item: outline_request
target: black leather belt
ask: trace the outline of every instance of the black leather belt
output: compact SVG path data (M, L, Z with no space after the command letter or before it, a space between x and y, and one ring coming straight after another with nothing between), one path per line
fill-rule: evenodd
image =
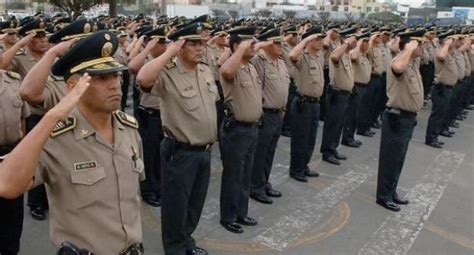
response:
M138 109L144 113L151 116L160 116L160 110L158 109L151 108L142 106L141 104L139 107L138 105Z
M398 111L400 116L400 117L405 118L407 118L412 119L417 117L417 113L404 110L396 108L388 108L388 111Z
M180 149L188 151L208 151L212 147L213 143L211 143L204 145L193 145L186 143L178 142L180 141L175 141L177 149Z
M130 246L126 249L120 252L119 255L139 255L144 254L144 248L142 243L138 244L135 244Z
M259 127L261 124L260 120L253 122L245 122L237 121L236 119L235 123L236 125L244 127Z
M283 110L281 109L263 108L263 111L267 113L272 113L279 114L283 112Z
M302 95L304 96L300 96L304 99L305 102L314 103L319 103L320 101L320 99L315 97L306 96Z
M354 86L357 87L363 87L361 88L367 87L367 84L359 83L355 82Z
M332 88L331 93L335 93L344 95L348 95L351 94L351 91L348 91L336 89Z

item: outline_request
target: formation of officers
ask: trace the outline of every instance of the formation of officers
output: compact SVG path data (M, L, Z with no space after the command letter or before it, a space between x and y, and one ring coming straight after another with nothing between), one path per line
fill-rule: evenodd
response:
M220 200L220 224L228 231L239 234L244 232L244 227L259 224L248 212L249 197L267 205L283 194L274 189L269 181L278 140L281 135L292 137L289 176L296 181L305 182L320 175L309 166L315 147L320 120L324 121L320 151L325 162L338 165L348 157L338 152L339 145L357 148L363 145L354 135L372 137L375 133L370 129L381 129L381 139L376 199L377 204L395 212L409 202L396 192L408 145L417 122L417 114L431 97L433 104L426 132L426 144L436 148L444 146L438 136L453 137L453 131L466 116L474 100L474 36L470 27L437 27L429 25L408 28L398 25L357 24L332 22L323 24L310 20L261 19L212 20L207 14L194 19L161 17L153 19L140 15L134 18L80 17L73 20L63 16L48 17L41 13L21 20L13 19L0 23L3 52L0 59L0 152L0 255L18 254L23 218L23 193L27 192L31 217L44 221L49 210L51 241L60 254L144 254L139 201L161 208L162 240L165 254L207 254L206 250L198 246L192 236L199 222L209 185L213 145L218 142L223 167ZM130 85L133 91L133 116L124 112Z

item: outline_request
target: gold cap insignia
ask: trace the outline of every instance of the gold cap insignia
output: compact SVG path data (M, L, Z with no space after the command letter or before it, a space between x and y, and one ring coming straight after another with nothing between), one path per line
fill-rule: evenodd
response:
M39 24L39 28L42 29L45 27L45 24L43 19L41 19Z
M200 26L199 25L196 29L196 34L200 34L202 31L202 27Z
M110 35L108 34L104 34L105 39L108 41L112 40L111 39Z
M94 32L98 31L98 27L97 23L94 23L94 27L93 25L92 30Z
M107 42L103 45L101 53L102 57L107 57L111 56L113 49L113 44L111 42Z
M83 31L85 34L92 32L91 31L91 25L88 23L87 22L84 26Z

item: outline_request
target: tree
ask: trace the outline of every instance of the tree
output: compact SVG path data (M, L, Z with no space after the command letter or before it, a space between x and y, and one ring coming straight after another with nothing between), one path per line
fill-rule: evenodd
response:
M293 19L296 15L296 11L290 10L284 10L283 13L287 19Z
M256 15L263 17L267 17L271 16L272 13L273 12L267 9L261 9L263 10L259 10L257 13L256 11Z
M372 13L367 16L367 19L370 20L376 21L380 21L386 24L390 22L402 23L404 21L402 17L396 14L389 12L382 12L378 13Z
M240 13L236 10L229 10L227 11L230 16L235 20L238 18L239 14Z
M109 14L113 17L117 15L117 6L118 2L125 3L131 3L136 1L130 0L38 0L35 2L44 3L48 3L58 8L62 11L68 13L71 17L75 17L80 16L82 12L87 10L97 5L107 3L109 4Z

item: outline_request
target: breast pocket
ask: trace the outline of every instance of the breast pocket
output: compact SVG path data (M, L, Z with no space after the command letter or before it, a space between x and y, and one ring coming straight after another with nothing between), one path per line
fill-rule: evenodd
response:
M88 169L79 170L71 172L71 176L72 190L75 194L73 203L76 208L81 208L93 205L101 200L101 190L99 186L102 180L106 177L104 167L96 167Z
M247 77L241 80L241 86L247 88L252 87L252 79L249 77Z
M344 69L348 70L350 68L349 61L348 60L344 58L343 60L342 58L342 62Z
M179 92L181 98L180 98L183 105L186 109L191 111L195 110L199 107L199 103L198 99L197 92L195 89L192 89L188 90L184 90Z
M409 80L408 89L411 94L415 95L421 93L419 84L420 82L417 76L415 75L411 76L409 76Z

